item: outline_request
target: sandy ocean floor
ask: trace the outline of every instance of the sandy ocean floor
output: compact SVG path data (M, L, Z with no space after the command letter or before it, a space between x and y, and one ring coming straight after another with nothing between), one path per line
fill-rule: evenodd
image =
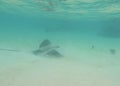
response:
M120 0L0 0L0 81L0 86L120 86L120 17ZM57 50L64 56L61 58L51 58L43 56L37 56L33 55L31 51L38 49L41 42L46 39L51 41L52 45L59 46L61 47ZM21 50L18 52L6 51L1 49L14 49Z
M120 81L119 83L120 77L120 61L119 54L113 55L100 52L88 50L89 51L81 51L82 53L78 55L76 54L69 54L74 51L72 51L65 55L64 57L60 58L50 58L41 56L41 57L36 56L32 54L30 53L32 52L16 52L0 51L0 86L120 86Z
M30 34L32 33L22 35L18 32L19 36L12 35L12 37L5 37L1 36L1 39L0 48L17 49L22 51L18 52L4 51L0 50L0 86L120 86L120 81L119 83L120 77L120 48L119 43L120 43L119 39L112 39L99 37L96 33L94 34L82 33L80 30L81 34L78 32L74 33L68 32L52 32L42 33ZM51 41L53 45L57 45L61 47L57 50L65 57L59 58L52 58L41 56L36 56L31 53L31 49L32 50L38 49L39 44L44 40L46 36ZM110 53L110 49L115 49L115 54ZM63 34L62 36L60 35Z

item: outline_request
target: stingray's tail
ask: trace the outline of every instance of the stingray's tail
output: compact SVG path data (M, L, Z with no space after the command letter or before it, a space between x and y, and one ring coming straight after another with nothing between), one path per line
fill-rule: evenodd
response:
M19 52L19 50L12 49L8 49L0 48L0 51L10 51L15 52Z

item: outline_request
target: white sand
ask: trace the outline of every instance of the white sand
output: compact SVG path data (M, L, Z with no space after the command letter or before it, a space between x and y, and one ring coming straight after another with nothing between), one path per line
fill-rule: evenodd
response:
M33 55L29 53L25 53L21 52L17 53L7 52L0 52L0 86L120 86L120 65L119 60L120 62L119 55L111 55L100 52L98 54L97 50L96 52L91 51L91 52L88 51L86 55L86 51L81 51L81 53L79 56L76 54L70 54L74 51L70 51L68 56L66 53L66 56L62 58L54 58L38 57Z

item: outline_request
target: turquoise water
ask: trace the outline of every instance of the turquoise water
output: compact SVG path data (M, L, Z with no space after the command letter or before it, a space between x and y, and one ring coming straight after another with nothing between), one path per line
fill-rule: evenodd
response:
M13 49L23 51L21 52L15 52L0 50L0 80L1 86L46 86L59 86L57 85L63 86L96 86L120 86L119 79L120 65L119 61L120 61L120 18L120 1L116 0L75 0L77 1L71 0L25 0L27 1L21 0L1 0L0 3L0 49ZM58 45L61 47L57 50L63 55L62 59L49 58L32 55L31 51L38 49L41 42L46 39L49 39L54 45ZM33 83L29 84L30 81L33 81ZM43 78L38 78L37 76L42 77ZM36 81L32 80L36 78ZM38 83L40 79L41 83ZM74 83L78 83L77 85Z
M118 49L119 52L120 34L119 36L120 32L119 26L120 27L119 23L119 19L114 18L112 19L103 20L99 19L94 20L82 19L63 19L57 18L57 14L54 18L50 18L42 16L29 16L21 14L21 15L12 14L6 13L1 13L1 20L0 27L1 25L0 33L1 31L0 38L0 45L2 48L6 47L10 48L25 49L34 49L39 45L42 40L47 39L52 40L56 44L60 44L62 48L66 47L67 45L72 46L74 47L79 45L79 46L83 45L84 47L82 48L85 48L90 49L92 45L97 46L95 47L101 48L108 50L112 48ZM67 44L64 46L62 46L62 44Z
M17 0L13 1L14 0L6 1L8 0L3 0L1 1L0 2L0 26L1 26L0 30L1 34L0 33L1 41L1 46L5 46L8 44L7 41L9 41L9 47L10 46L14 45L14 47L18 47L20 48L24 45L32 48L33 47L42 40L46 38L53 40L57 40L57 42L64 42L70 44L72 42L78 43L80 40L80 44L79 42L80 45L82 40L83 41L87 42L87 40L94 45L95 43L100 41L102 45L106 44L104 47L110 46L108 44L112 45L111 48L115 46L118 45L119 43L120 33L119 26L120 28L119 21L120 23L119 12L119 4L120 2L117 0L102 0L104 1L98 0L79 0L75 1L71 0L57 0L31 1L33 0L27 1L21 1Z
M84 58L84 54L85 55L91 52L97 53L93 56L97 58L96 54L99 53L100 55L104 54L107 55L111 55L110 50L110 49L114 49L116 50L116 54L118 58L119 57L120 47L119 45L120 41L120 29L119 21L120 23L119 12L119 1L115 0L111 1L107 1L92 0L94 1L86 0L79 0L75 1L71 0L66 1L62 0L55 1L51 0L39 1L18 1L20 0L12 1L2 0L0 4L0 27L1 25L0 32L0 47L4 49L14 49L26 51L31 51L37 49L39 45L44 39L48 39L52 41L54 45L59 45L60 47L60 51L64 54L62 55L70 57L69 56L74 59L75 58L79 59L80 58ZM91 50L92 46L94 46L94 50ZM90 56L88 56L84 59L86 59ZM113 57L116 57L116 56L113 55Z

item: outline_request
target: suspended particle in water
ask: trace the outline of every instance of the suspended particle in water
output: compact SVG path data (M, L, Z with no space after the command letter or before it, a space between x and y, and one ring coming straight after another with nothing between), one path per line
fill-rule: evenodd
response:
M111 49L109 50L112 55L115 55L116 54L116 50L115 49Z
M93 45L92 44L91 49L95 49L95 46Z

